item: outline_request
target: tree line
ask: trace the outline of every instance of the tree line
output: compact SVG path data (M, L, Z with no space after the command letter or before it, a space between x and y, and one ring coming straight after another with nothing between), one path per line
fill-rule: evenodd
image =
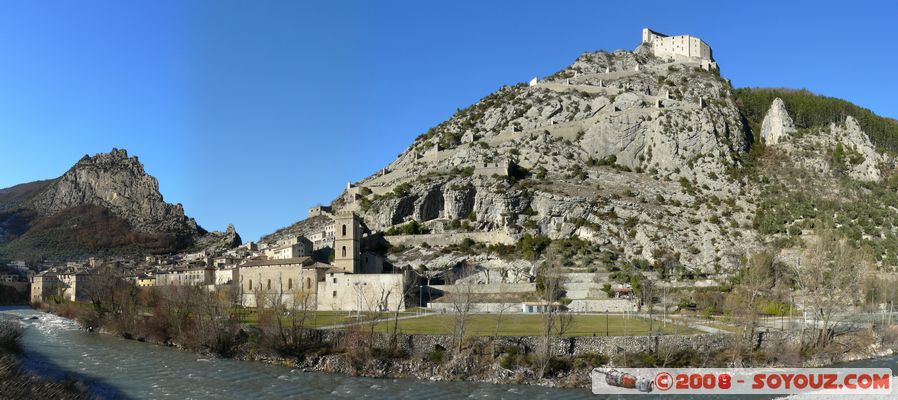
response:
M878 116L870 110L841 99L818 95L804 89L799 90L776 88L739 88L734 92L739 108L748 121L755 135L760 134L761 124L775 98L781 98L797 128L826 128L830 123L843 124L847 116L855 118L876 148L898 154L898 123L895 119Z

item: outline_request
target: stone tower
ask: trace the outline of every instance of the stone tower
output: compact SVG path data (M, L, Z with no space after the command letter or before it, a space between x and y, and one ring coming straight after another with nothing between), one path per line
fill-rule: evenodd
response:
M361 228L358 220L354 213L349 212L347 213L339 213L335 218L334 250L335 254L334 261L334 268L343 272L350 273L356 273L360 272L360 246Z

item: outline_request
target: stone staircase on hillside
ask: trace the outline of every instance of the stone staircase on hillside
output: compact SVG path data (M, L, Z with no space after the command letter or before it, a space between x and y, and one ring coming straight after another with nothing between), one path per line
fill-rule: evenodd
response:
M598 276L600 280L604 282L607 278L607 274L600 274L584 272L566 273L566 280L563 286L566 292L567 297L574 300L589 299L608 299L607 295L602 291L603 283L596 283L596 277ZM601 275L605 275L604 280Z
M635 311L636 307L633 301L625 299L610 299L602 289L605 282L609 282L607 273L572 272L566 274L566 280L564 284L564 288L566 292L566 297L573 301L567 306L569 310L575 312L609 312L618 313L631 312Z

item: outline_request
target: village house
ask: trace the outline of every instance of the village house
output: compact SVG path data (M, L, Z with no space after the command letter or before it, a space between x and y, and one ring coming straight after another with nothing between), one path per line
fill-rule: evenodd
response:
M313 252L324 248L329 248L333 246L334 234L334 224L330 224L325 226L323 230L310 234L307 238L312 242L313 248Z
M51 270L32 276L31 283L31 292L30 299L32 303L38 303L43 301L54 295L59 301L89 301L88 295L91 287L92 276L86 272L57 273Z
M156 278L153 276L145 274L140 274L135 276L133 280L137 287L151 287L156 285Z
M229 255L225 255L217 257L212 259L212 267L217 268L227 268L236 266L241 260L238 257Z
M198 286L213 285L215 281L215 269L206 267L196 267L192 268L176 269L172 271L157 273L155 276L155 286Z
M7 262L7 267L15 269L20 271L27 270L27 263L24 261L20 260L16 260L8 263Z
M235 267L233 268L216 268L214 272L214 285L228 285L232 283L236 280L237 268Z
M0 285L5 287L14 289L15 291L27 293L29 289L29 283L21 279L20 275L16 274L0 274Z
M270 259L287 259L305 257L309 257L312 255L313 245L310 240L302 236L292 236L281 241L275 246L270 247L265 250L265 254Z

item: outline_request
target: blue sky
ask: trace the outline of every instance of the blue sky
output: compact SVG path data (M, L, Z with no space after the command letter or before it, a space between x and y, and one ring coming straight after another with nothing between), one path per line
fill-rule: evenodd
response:
M246 241L305 217L307 207L330 202L350 180L359 180L390 162L421 133L501 86L548 75L568 65L582 52L636 47L643 26L669 34L694 34L708 41L723 72L737 86L802 88L851 101L886 116L898 117L898 81L895 77L898 6L885 2L746 2L453 1L449 2L291 1L141 1L0 1L0 187L59 176L82 156L119 147L139 156L149 173L157 177L167 202L178 202L207 229L218 230L233 222Z

